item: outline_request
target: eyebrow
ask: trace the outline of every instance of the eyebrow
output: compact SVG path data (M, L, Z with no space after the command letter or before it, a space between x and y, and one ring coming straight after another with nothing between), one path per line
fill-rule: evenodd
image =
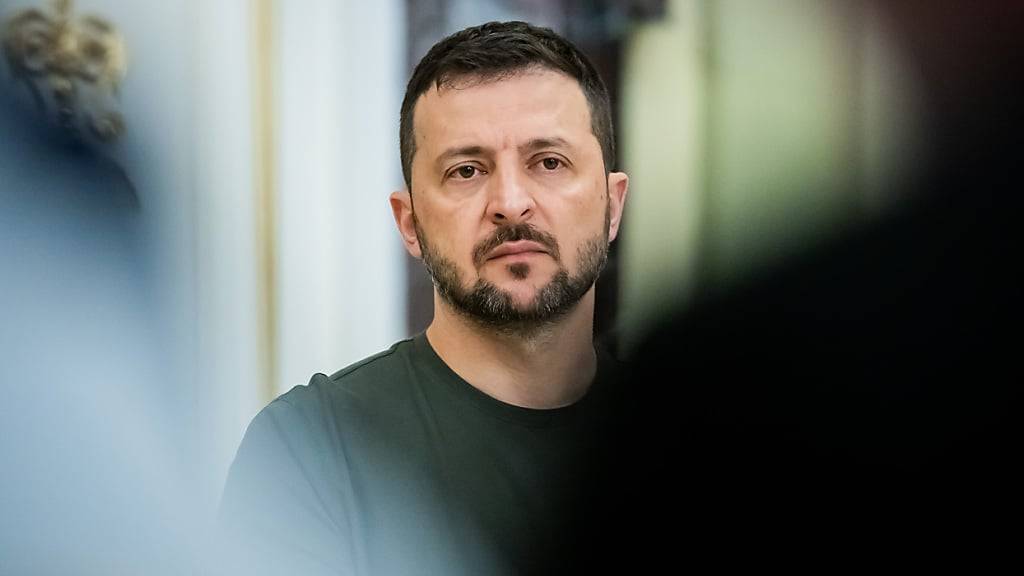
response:
M565 139L558 137L552 137L548 138L538 138L531 140L519 147L520 154L524 154L547 148L567 148L572 149L571 144Z
M573 149L572 145L565 139L558 137L543 137L533 139L523 144L518 147L519 153L525 155L546 148L566 148ZM441 154L437 159L435 163L439 168L443 168L446 163L451 159L463 156L480 156L491 152L491 149L478 145L470 145L450 148Z
M450 159L462 156L479 156L485 152L485 148L478 145L450 148L444 152L436 159L435 163L438 168L443 168L444 166Z

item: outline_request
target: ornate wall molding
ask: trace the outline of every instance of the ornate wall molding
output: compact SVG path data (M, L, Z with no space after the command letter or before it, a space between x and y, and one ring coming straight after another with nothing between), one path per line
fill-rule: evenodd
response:
M113 141L125 132L125 123L122 115L113 109L121 82L127 72L127 53L124 41L116 27L108 21L93 15L75 16L72 0L54 0L49 10L31 8L20 11L5 20L2 31L3 51L11 73L16 80L25 84L37 105L60 126L77 135L87 134L103 142Z

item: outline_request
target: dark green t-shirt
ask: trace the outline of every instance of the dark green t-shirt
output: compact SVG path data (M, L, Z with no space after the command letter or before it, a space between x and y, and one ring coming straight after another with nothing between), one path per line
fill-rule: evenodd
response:
M588 467L600 430L610 422L611 378L617 367L608 355L599 353L598 378L582 399L569 407L547 410L529 409L506 404L483 393L455 374L437 355L423 333L331 376L316 374L307 386L298 386L268 405L251 423L231 469L221 507L221 521L245 572L361 574L482 574L560 572L559 562L572 560L562 552L570 545L591 471Z

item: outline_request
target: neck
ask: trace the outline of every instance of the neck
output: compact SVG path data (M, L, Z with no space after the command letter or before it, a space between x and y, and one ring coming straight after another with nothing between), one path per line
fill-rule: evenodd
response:
M451 369L470 384L487 394L505 403L528 408L549 409L570 405L580 399L586 392L596 373L596 356L593 346L593 324L594 290L592 286L574 309L553 323L527 331L501 331L478 324L457 313L435 294L435 316L426 333L433 348Z

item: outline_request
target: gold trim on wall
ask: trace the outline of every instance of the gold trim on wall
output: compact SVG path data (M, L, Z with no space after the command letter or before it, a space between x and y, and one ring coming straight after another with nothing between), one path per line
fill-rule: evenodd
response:
M266 404L277 395L276 383L278 368L276 257L276 193L275 114L274 83L275 79L273 14L275 0L252 0L252 46L254 172L259 289L259 303L261 398Z

